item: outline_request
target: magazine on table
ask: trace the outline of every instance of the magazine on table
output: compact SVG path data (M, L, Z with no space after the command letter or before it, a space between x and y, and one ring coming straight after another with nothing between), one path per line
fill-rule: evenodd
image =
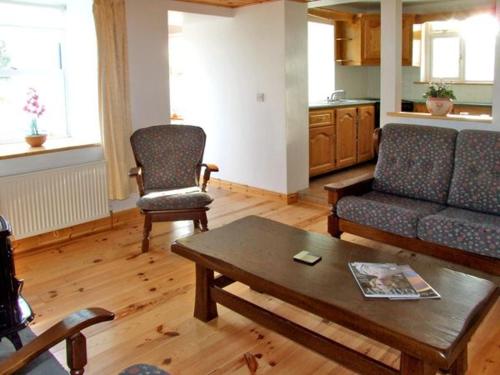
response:
M391 263L378 263L350 262L349 267L364 296L370 298L409 299L440 298L440 295L428 284L408 265L399 265Z

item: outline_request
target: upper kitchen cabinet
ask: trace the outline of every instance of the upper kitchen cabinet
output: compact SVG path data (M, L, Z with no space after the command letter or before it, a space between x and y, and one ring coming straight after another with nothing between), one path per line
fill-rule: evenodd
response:
M340 21L336 21L336 61L344 65L358 66L363 65L380 65L381 45L381 18L379 14L355 14L352 18ZM412 44L414 15L403 15L402 46L402 64L409 67L412 63Z

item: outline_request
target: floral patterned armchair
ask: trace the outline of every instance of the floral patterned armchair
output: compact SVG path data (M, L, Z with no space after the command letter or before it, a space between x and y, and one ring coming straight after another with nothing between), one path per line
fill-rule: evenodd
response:
M209 209L209 205L213 200L206 191L207 182L209 181L211 172L218 172L218 167L212 164L203 164L202 160L205 146L206 136L202 128L188 125L159 125L137 130L132 135L130 139L137 167L131 169L128 175L136 178L140 195L137 205L145 216L144 230L142 244L142 251L147 252L149 248L150 236L152 222L184 220L193 220L195 229L208 230L208 222L206 213ZM200 176L204 167L203 181L200 187Z

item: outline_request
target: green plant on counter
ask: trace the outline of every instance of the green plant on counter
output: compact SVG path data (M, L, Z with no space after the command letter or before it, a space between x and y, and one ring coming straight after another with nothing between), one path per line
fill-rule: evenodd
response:
M444 82L435 83L431 82L428 87L426 92L423 95L424 98L441 98L456 99L453 90L449 85Z
M6 45L5 41L1 40L0 41L0 69L8 66L11 60L10 58L7 54Z

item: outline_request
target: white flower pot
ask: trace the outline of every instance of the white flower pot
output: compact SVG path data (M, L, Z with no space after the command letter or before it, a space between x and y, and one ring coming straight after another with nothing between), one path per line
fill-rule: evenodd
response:
M447 98L441 98L429 97L426 101L426 105L428 110L432 115L439 116L444 116L451 112L451 111L453 107L453 102L451 99Z

